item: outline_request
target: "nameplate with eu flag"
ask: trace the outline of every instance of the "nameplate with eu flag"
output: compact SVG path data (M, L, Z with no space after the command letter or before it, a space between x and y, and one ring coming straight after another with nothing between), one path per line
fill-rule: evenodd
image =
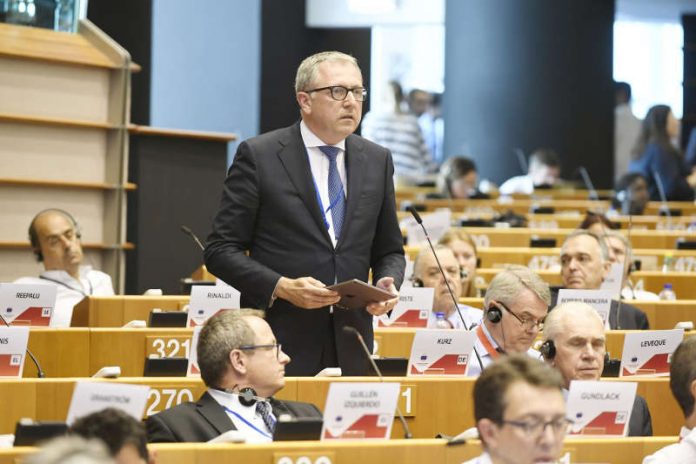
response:
M0 326L0 377L10 377L21 378L22 376L29 335L29 327L10 327Z
M240 309L240 292L229 285L224 284L215 286L197 285L192 286L187 321L187 327L193 327L204 324L207 320L221 310Z
M474 344L475 334L469 331L448 329L418 329L413 340L407 373L408 376L451 375L465 376L466 375Z
M53 285L33 284L18 284L2 283L0 287L0 314L7 324L21 326L49 326L55 306L57 287Z

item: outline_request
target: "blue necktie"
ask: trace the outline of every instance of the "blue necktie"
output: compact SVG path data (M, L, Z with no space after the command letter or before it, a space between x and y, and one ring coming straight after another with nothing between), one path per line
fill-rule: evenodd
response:
M336 159L340 149L333 146L320 146L319 148L328 158L330 163L328 177L329 206L324 213L331 211L334 234L337 241L341 232L345 211L345 197L342 182L338 171Z
M261 417L264 423L268 429L271 434L273 434L275 427L275 419L273 418L271 405L265 401L258 401L256 404L256 411Z

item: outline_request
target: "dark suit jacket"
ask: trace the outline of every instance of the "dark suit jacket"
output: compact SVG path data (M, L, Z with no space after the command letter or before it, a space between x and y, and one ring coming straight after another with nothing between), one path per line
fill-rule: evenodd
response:
M644 398L638 395L636 395L633 406L628 429L628 436L653 436L651 417L647 404Z
M146 423L148 442L206 442L230 430L236 430L235 426L225 411L215 399L206 392L196 403L187 402L148 417ZM271 399L273 413L277 417L281 414L288 414L295 418L303 417L322 418L321 412L312 404L296 402L287 402Z
M649 330L649 323L646 314L638 308L624 301L621 302L620 311L619 310L619 301L613 300L610 307L609 320L610 328L614 330ZM554 308L557 304L558 292L560 288L556 287L551 289L551 302L550 309Z
M356 135L350 135L346 141L347 205L341 236L335 249L328 234L298 123L292 126L252 138L240 144L224 185L221 203L205 251L205 260L209 271L240 291L242 307L267 308L280 276L291 278L311 276L328 285L351 279L367 280L371 268L374 282L385 276L393 276L397 289L401 285L405 265L402 237L396 216L391 155L388 150ZM334 337L339 365L346 376L367 372L368 365L354 336L342 332L342 326L352 326L359 330L371 350L373 341L372 316L364 310L336 310L332 317L328 307L315 310L300 309L283 300L276 300L267 311L266 317L283 349L293 360L286 368L287 376L314 375L325 366L321 362L323 347L331 344Z

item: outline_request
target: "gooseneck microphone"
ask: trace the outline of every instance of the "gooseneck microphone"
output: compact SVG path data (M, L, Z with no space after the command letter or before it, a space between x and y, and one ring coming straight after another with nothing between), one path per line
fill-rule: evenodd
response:
M457 312L465 330L469 331L471 330L468 326L459 308L458 301L454 295L450 286L449 283L430 238L419 214L413 206L408 206L408 210L412 215L416 221L421 226L432 253L435 258L439 271L443 278L446 286L454 304L454 307ZM475 346L474 345L473 350L481 369L481 372L483 372L484 367Z
M584 166L581 166L578 168L584 183L589 193L590 200L598 201L599 197L597 192L594 187L588 172Z
M384 383L384 378L380 370L374 361L367 347L361 334L353 326L344 326L343 329L344 333L356 336L364 352L382 383ZM396 411L398 416L404 430L404 439L411 439L412 435L399 406L397 400Z
M182 232L191 237L192 240L197 244L199 248L203 251L206 249L200 240L192 230L188 227L184 225L181 225L180 228Z
M672 231L672 219L671 212L669 208L663 182L659 173L655 169L652 172L657 188L661 203L660 210L664 211L668 219L668 229Z
M45 378L45 374L36 358L35 357L28 347L27 346L26 351L30 358L33 362L37 370L37 377L40 378ZM0 319L7 327L11 327L10 325L5 319L2 315L0 315Z

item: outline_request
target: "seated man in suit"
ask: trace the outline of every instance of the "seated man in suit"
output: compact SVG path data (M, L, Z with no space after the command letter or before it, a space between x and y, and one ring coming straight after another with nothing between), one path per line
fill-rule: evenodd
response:
M414 263L413 282L415 287L434 288L433 306L427 327L434 328L436 321L435 312L443 312L447 321L452 328L464 328L461 317L455 307L455 302L451 295L457 300L461 293L462 281L467 278L466 273L460 266L452 250L442 245L436 245L434 250L448 280L444 280L430 247L422 247ZM482 310L458 303L458 308L466 324L466 329L481 324Z
M229 310L220 312L208 320L200 332L197 348L198 362L202 378L208 389L196 403L187 402L149 417L147 423L148 442L206 442L230 430L239 430L249 443L263 443L271 441L276 420L281 415L321 418L321 413L313 404L279 401L271 397L285 385L285 367L291 359L283 352L270 327L262 317L264 313L254 310Z
M609 250L604 240L591 232L584 230L577 230L568 235L561 248L561 275L564 287L574 289L599 289L604 278L608 275L611 264ZM637 330L645 330L649 329L648 319L645 313L632 305L614 300L611 304L608 323L610 329ZM556 305L557 293L552 299L552 307Z
M116 464L152 464L156 463L155 454L148 451L147 446L147 437L144 425L122 410L113 408L108 408L79 418L70 427L70 434L81 436L86 439L97 438L106 444Z
M475 418L484 453L478 457L466 462L465 464L528 464L546 462L556 462L562 453L563 441L569 424L565 414L565 403L561 392L562 380L558 373L541 362L522 355L511 355L495 362L476 380L473 394Z
M611 230L613 231L606 231L603 237L610 251L610 261L623 264L624 271L622 284L621 297L625 300L630 300L659 301L659 296L655 293L640 289L635 289L630 280L630 273L633 272L634 264L632 247L627 237L620 232Z
M684 339L672 355L670 369L670 387L673 395L679 404L685 417L685 422L680 431L679 438L679 443L668 446L645 458L642 464L668 464L691 463L696 462L696 410L695 406L696 398L696 337L689 337Z
M525 266L511 265L496 275L489 284L484 299L483 323L475 329L476 340L474 346L481 359L482 366L477 362L471 362L467 375L474 376L481 374L481 367L485 368L502 354L523 353L535 358L539 358L539 353L531 347L541 328L546 317L550 300L549 286L535 273Z
M56 301L51 322L52 327L69 327L74 306L84 298L91 295L101 295L106 296L114 294L111 278L107 274L82 265L83 257L80 228L76 221L68 212L58 209L47 209L38 213L31 221L28 232L33 251L38 261L42 262L45 270L37 277L23 277L13 282L19 284L32 284L53 285L57 287Z
M561 373L564 381L564 394L566 397L571 380L599 380L604 369L605 349L606 336L603 321L595 309L585 303L577 302L570 302L559 305L551 311L546 319L543 336L544 340L541 350L544 359ZM636 394L630 419L628 431L628 436L652 436L652 429L651 418L645 399Z

